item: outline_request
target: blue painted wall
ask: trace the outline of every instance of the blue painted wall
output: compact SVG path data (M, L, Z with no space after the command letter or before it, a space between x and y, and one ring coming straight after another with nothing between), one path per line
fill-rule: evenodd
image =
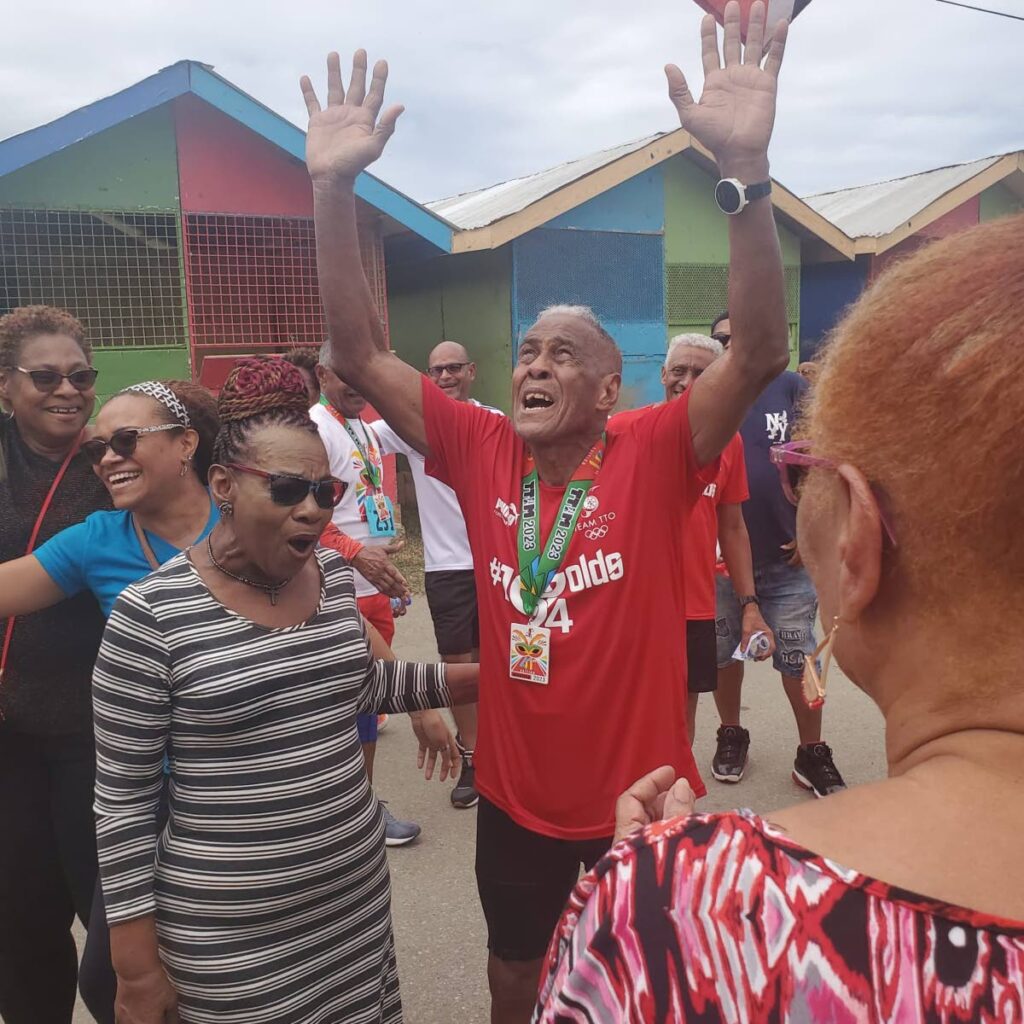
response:
M664 229L664 192L662 166L659 165L584 203L547 223L544 228L562 228L590 230L661 233Z
M821 344L840 318L844 310L859 297L867 281L869 266L869 257L860 256L855 263L846 261L804 265L801 270L800 319L800 356L802 360L812 359Z

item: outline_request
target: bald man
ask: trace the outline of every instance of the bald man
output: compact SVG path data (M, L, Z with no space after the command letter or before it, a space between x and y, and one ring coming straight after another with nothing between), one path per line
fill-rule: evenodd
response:
M372 424L385 454L403 454L408 458L414 481L424 544L425 588L439 655L445 663L479 662L479 620L471 549L458 499L450 487L427 474L423 455L404 441L381 419ZM500 415L499 411L482 405L469 397L476 375L476 365L463 345L453 341L443 341L433 349L428 358L427 375L445 395L457 402L467 402ZM458 809L469 809L478 803L473 759L477 736L477 704L470 704L451 709L457 730L456 739L462 762L459 780L451 793L451 804Z

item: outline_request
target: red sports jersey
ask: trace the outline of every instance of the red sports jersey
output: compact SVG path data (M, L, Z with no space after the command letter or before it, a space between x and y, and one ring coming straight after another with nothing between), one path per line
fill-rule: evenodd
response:
M512 678L512 625L527 626L520 594L517 534L527 449L508 420L466 403L454 402L424 378L423 405L431 456L426 470L451 485L461 502L474 559L481 638L480 726L475 758L478 791L526 828L565 839L601 838L613 833L615 799L641 775L663 764L672 764L700 796L705 792L686 738L684 583L678 567L685 561L683 539L688 511L704 486L697 473L685 398L609 424L603 463L586 497L560 569L548 585L530 623L550 632L550 672L544 685ZM540 532L548 537L566 490L540 484Z
M718 506L722 504L737 504L747 500L749 496L742 439L737 433L722 452L718 474L706 485L692 512L684 539L684 552L686 575L686 619L691 620L710 620L716 618L715 569L717 558Z

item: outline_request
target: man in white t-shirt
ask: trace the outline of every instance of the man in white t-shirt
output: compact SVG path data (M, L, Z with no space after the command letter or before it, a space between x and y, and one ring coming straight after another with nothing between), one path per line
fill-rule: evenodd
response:
M355 587L359 611L390 646L395 634L394 615L405 613L404 603L393 608L390 596L382 592L359 571L360 566L377 568L379 562L402 547L397 539L394 509L384 490L384 468L379 441L373 429L360 418L366 404L362 396L321 363L315 370L322 394L320 403L310 408L310 416L316 425L327 452L332 474L347 485L346 493L335 509L331 522L340 532L362 547L350 559L355 571ZM357 724L368 777L372 785L378 726L378 715L358 715ZM417 838L421 830L417 823L397 820L383 804L387 845L398 846L407 844ZM410 717L433 715L441 722L438 712L410 713Z
M439 654L445 663L479 662L479 626L472 556L460 505L453 490L438 480L426 474L424 457L395 434L382 419L370 425L379 439L383 454L403 454L408 458L415 485L424 545L425 587ZM477 369L465 348L457 342L444 341L434 348L428 359L427 375L452 400L482 405L469 398ZM477 707L475 703L451 708L457 729L456 738L462 761L459 781L451 793L453 807L463 809L475 806L479 799L474 782L473 754L477 733Z

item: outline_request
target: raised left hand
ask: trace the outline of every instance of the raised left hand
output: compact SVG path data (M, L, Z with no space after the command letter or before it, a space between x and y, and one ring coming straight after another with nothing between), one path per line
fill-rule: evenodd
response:
M673 766L667 765L654 770L637 781L624 793L620 796L616 804L616 824L614 841L618 842L635 832L656 821L693 813L696 799L686 779L676 778Z
M675 64L666 67L670 98L678 113L682 127L713 153L723 176L736 177L750 185L768 176L767 152L775 118L778 74L782 63L788 27L785 21L779 23L768 45L765 59L765 4L759 0L751 8L745 51L741 42L739 4L733 0L725 9L723 41L724 66L719 54L716 21L709 14L702 21L702 54L705 77L704 88L699 101L694 100L682 71Z
M436 709L409 714L412 726L419 742L419 749L417 757L417 768L424 770L424 776L429 782L433 777L438 757L441 758L440 782L444 782L449 776L454 779L458 770L456 766L461 766L461 756L454 737L448 727L446 720Z

